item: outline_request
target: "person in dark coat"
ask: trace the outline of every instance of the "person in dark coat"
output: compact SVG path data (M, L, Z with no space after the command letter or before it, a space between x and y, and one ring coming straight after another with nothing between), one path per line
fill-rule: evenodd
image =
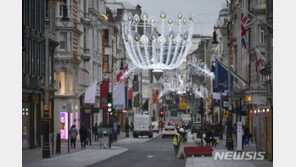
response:
M69 132L71 140L71 149L73 144L75 149L76 145L76 138L78 134L75 124L74 126L73 124L70 130L70 134Z
M85 142L87 138L87 131L84 126L85 125L81 125L81 127L79 131L81 144L81 148L84 147L85 149Z

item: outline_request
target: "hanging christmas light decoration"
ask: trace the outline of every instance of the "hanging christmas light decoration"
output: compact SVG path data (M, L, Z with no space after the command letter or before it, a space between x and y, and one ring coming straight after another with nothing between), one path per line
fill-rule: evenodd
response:
M138 14L133 15L130 13L125 13L123 17L122 28L122 35L126 50L126 51L136 68L144 69L165 70L170 70L178 68L184 61L190 49L193 30L193 22L192 17L184 18L182 14L179 12L176 19L170 17L168 18L165 12L161 12L158 20L154 17L148 17L147 13L143 12L140 17Z
M187 70L186 70L188 74L192 74L196 75L209 77L210 79L214 79L215 77L214 73L210 71L205 63L200 60L194 59L192 61L188 61L186 62Z

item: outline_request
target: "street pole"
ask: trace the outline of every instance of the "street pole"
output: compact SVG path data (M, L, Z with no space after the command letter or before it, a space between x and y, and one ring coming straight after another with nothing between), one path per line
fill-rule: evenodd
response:
M228 110L230 109L231 101L231 78L230 74L231 60L230 61L231 49L230 32L230 27L231 21L229 20L227 24L227 42L228 50L227 48L228 62ZM232 131L232 116L230 116L229 118L228 116L227 123L228 124L227 129L228 129L227 132L228 133L226 138L227 144L228 151L229 150L233 150L233 146Z
M222 140L223 138L223 127L222 122L223 118L222 105L222 90L220 90L220 110L219 108L220 114L220 135L219 139Z
M43 142L42 157L45 158L50 158L50 154L49 135L49 120L50 122L49 113L49 106L48 108L49 100L49 49L48 28L49 20L48 15L47 13L44 23L45 21L45 81L44 90L45 92L44 97L44 106L48 106L46 107L44 107L43 124L43 135L44 137Z

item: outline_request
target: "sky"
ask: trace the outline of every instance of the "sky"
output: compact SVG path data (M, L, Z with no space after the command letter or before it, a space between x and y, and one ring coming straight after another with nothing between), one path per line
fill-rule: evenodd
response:
M118 2L128 2L135 6L138 4L142 7L142 11L146 11L148 15L152 15L157 18L162 10L166 11L168 17L170 16L175 17L180 12L185 16L189 16L190 13L194 20L194 34L211 35L212 37L213 31L213 27L217 21L219 12L226 4L226 0L115 0Z

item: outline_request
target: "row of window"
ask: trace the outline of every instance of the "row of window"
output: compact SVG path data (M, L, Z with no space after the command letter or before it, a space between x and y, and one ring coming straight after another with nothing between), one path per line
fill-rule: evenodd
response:
M37 41L31 38L29 38L23 35L22 48L23 48L22 55L22 73L25 74L42 77L44 77L44 62L45 48L44 43L40 43Z
M44 32L44 26L45 8L45 0L22 0L22 24L27 26L43 34Z

